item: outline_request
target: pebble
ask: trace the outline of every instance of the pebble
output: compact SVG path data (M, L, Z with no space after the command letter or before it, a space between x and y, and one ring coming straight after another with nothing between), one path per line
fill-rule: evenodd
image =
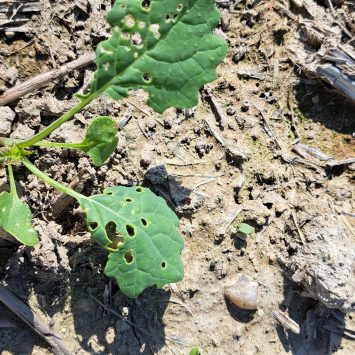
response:
M11 132L12 124L16 116L15 112L11 110L11 108L7 106L3 106L5 107L0 107L0 135L2 136L6 136L10 134Z
M257 309L258 304L259 286L257 282L253 279L247 275L241 274L236 282L232 285L224 288L224 296L232 303L240 308L249 310L253 310Z

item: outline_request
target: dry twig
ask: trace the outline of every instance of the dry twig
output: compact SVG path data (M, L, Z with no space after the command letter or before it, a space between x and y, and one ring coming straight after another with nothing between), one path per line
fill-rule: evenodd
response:
M0 285L0 301L13 312L23 321L31 328L43 338L47 341L47 342L52 348L53 354L58 355L70 355L71 353L61 338L60 335L43 320L30 308L26 305L10 291L4 286Z
M41 74L22 83L6 91L0 98L0 106L4 106L22 97L27 94L34 92L39 89L45 86L54 80L66 74L70 71L75 70L88 65L92 63L95 57L95 53L89 53L91 54L86 54L77 59L49 72Z

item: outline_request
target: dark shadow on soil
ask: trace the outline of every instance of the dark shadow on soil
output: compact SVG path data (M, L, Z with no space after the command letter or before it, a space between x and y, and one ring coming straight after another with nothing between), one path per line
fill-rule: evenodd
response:
M320 123L327 128L339 133L352 134L355 130L355 103L339 94L337 92L321 82L315 82L311 84L302 82L293 88L298 107L302 116L306 118Z
M122 294L114 282L102 274L102 269L106 262L106 254L94 252L102 250L98 247L88 246L92 251L83 254L78 250L72 259L75 260L70 277L71 312L74 319L74 332L79 340L82 349L91 354L149 354L158 352L165 345L165 338L164 325L162 319L170 298L170 292L153 288L146 289L137 299L131 299ZM104 308L99 302L105 305Z
M116 354L148 354L157 353L165 345L165 333L162 319L170 299L170 291L160 290L152 287L146 290L136 299L131 299L122 294L117 285L103 274L103 269L107 259L107 253L101 248L90 242L79 245L67 243L70 254L70 261L71 271L45 268L40 265L34 265L27 255L28 249L20 256L21 260L11 267L15 268L6 276L6 270L1 270L1 279L7 281L11 290L25 303L29 304L30 295L35 295L40 309L46 316L42 317L45 322L54 321L54 327L67 344L70 351L74 353L82 349L93 355ZM0 303L0 321L11 322L4 327L0 326L0 351L8 351L16 355L18 350L23 348L22 354L32 354L35 345L44 348L49 347L47 343ZM81 347L74 348L71 340L76 338ZM66 320L72 317L73 323Z
M338 350L341 344L341 335L329 331L331 325L336 329L335 323L340 327L341 319L344 324L344 316L339 310L330 310L312 298L308 298L301 295L302 290L296 284L285 277L284 280L284 301L280 306L281 311L287 311L288 316L300 326L301 332L297 334L285 328L275 320L275 324L279 338L284 348L285 352L297 355L319 355L330 354ZM336 318L332 313L336 312Z
M242 323L246 323L250 322L253 318L256 312L256 310L248 310L242 309L233 304L226 299L225 300L225 304L226 302L227 309L232 318L237 321Z
M164 198L173 210L181 216L187 217L187 218L193 214L198 206L195 204L193 197L193 190L183 187L173 176L169 175L167 171L165 166L160 165L151 168L145 173L143 185L149 187L155 193L160 196Z
M29 255L31 248L16 245L9 243L0 242L0 258L1 262L0 273L0 283L6 280L7 288L12 292L24 303L29 305L29 299L33 290L37 297L40 306L46 314L53 315L55 310L61 307L59 300L63 299L62 297L64 290L62 286L66 283L60 275L64 275L59 271L55 272L48 268L45 273L41 272L41 265L36 265L28 261ZM39 346L42 348L47 348L48 344L28 326L0 302L0 349L0 353L7 351L12 354L32 354L34 346ZM42 317L44 322L49 321L48 319ZM1 322L5 322L5 326L1 326ZM52 305L57 302L56 307Z

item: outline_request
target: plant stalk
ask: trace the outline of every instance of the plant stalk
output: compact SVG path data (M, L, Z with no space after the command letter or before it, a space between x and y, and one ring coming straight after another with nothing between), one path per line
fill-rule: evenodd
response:
M18 147L23 148L29 147L34 145L45 138L64 123L72 118L75 114L79 112L99 95L96 93L88 96L80 101L77 105L73 107L66 113L47 127L35 135L31 138L22 142L17 145Z
M41 141L34 144L32 145L37 147L58 148L79 149L89 146L87 144L79 143L73 143L55 142L45 141ZM25 140L6 138L0 138L0 146L10 146L14 145L21 146L19 145L25 142Z
M72 189L56 181L48 176L48 175L41 171L36 167L26 158L24 158L22 162L25 167L35 175L48 184L61 192L74 198L78 200L82 199L84 196L78 193Z
M12 165L10 163L8 166L8 172L10 184L10 194L13 196L17 196L16 184L15 181L13 171Z

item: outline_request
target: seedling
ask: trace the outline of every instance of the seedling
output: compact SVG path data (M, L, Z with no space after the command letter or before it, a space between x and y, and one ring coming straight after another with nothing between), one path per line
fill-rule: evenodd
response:
M189 355L200 355L200 351L198 347L193 347L190 352Z
M144 187L110 187L101 194L87 197L54 180L37 168L29 159L36 147L79 149L88 155L95 166L100 166L106 161L118 144L116 123L110 117L99 117L93 120L89 126L84 141L79 143L58 143L44 140L56 129L102 94L116 100L129 96L132 90L144 89L149 95L147 104L160 114L170 107L189 108L197 105L199 87L216 79L216 67L226 55L226 42L212 33L219 20L220 16L213 0L117 0L107 18L112 30L112 36L99 44L96 53L97 68L88 93L76 95L80 101L60 118L32 137L23 141L0 137L0 165L7 166L11 191L0 194L0 226L23 244L33 246L39 242L38 236L31 224L32 215L28 206L20 200L17 194L12 165L23 165L32 173L53 187L77 200L86 215L88 228L94 240L102 247L110 252L104 273L116 280L122 292L131 297L136 297L147 287L155 285L160 288L168 283L180 281L183 277L183 267L180 255L183 248L183 240L177 231L179 221L174 212L170 210L165 201Z
M255 232L255 228L250 225L246 223L239 223L241 224L234 226L237 228L238 232L243 234L247 235L251 234Z

